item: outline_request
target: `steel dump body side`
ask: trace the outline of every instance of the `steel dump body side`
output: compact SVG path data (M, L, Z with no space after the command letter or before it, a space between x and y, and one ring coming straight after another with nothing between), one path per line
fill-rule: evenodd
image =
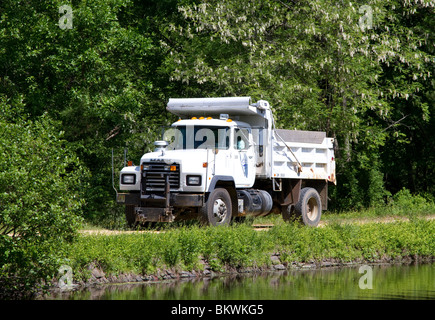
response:
M333 147L334 138L327 138L324 132L301 131L293 130L275 130L273 134L272 143L272 178L310 179L326 180L335 184L335 161Z

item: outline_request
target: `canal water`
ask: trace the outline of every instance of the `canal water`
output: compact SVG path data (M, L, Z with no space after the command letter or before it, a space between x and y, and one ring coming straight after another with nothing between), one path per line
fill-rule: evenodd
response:
M314 270L295 270L256 274L249 274L233 276L221 276L208 279L194 280L103 285L93 288L50 296L46 299L81 300L307 300L311 299L318 300L328 299L339 300L368 299L383 300L402 299L411 300L416 299L420 300L435 299L435 264L398 265L373 265L318 269Z

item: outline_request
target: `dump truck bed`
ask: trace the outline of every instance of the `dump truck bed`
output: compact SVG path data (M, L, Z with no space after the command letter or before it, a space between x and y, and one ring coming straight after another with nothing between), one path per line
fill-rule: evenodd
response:
M326 137L326 132L275 129L273 132L272 140L271 167L271 178L313 179L326 180L335 184L335 163L333 147L334 139Z

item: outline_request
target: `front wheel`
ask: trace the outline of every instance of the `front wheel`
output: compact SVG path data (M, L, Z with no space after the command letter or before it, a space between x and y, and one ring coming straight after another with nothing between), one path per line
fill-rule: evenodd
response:
M299 200L296 204L294 209L297 216L302 220L305 225L312 226L317 226L320 221L322 210L321 198L317 191L313 188L302 188L300 195Z
M231 222L232 214L232 206L231 199L230 195L226 189L222 188L217 188L212 191L209 196L207 201L200 211L200 219L203 224L216 226L217 225L227 225Z

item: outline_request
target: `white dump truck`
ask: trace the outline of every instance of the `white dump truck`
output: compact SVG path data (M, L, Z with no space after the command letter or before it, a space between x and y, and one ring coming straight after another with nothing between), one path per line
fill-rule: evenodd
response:
M225 97L221 98L170 98L166 109L180 118L164 132L162 140L155 142L155 150L142 156L138 165L129 164L120 171L120 192L117 192L117 202L125 205L126 218L129 226L149 222L169 222L187 219L198 219L205 224L216 225L227 225L234 219L250 216L261 216L279 212L286 221L297 217L307 225L316 226L320 221L322 210L327 209L329 183L336 183L333 138L328 138L324 132L275 129L273 114L269 102L262 100L252 104L250 97Z

